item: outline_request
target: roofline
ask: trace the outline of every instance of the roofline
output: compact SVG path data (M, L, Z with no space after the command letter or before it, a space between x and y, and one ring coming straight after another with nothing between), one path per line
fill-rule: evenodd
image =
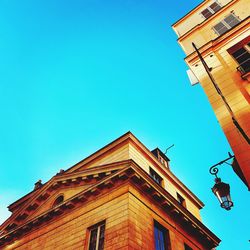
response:
M125 133L116 139L112 141L96 151L80 161L75 164L66 170L65 169L65 173L68 172L74 168L78 165L82 164L80 163L87 164L88 162L89 159L91 163L91 160L90 159L95 155L106 149L113 144L116 143L123 138L127 137L127 139L130 134L132 135L133 134L129 131ZM85 163L83 162L88 161Z
M131 131L129 131L124 134L118 138L108 144L95 152L89 156L82 160L65 171L65 173L68 172L73 172L79 168L84 166L85 165L86 166L100 157L107 153L115 147L129 140L134 143L141 152L144 152L144 155L147 155L148 160L152 162L156 165L157 165L158 170L162 172L171 179L172 179L174 185L181 189L200 209L204 207L204 203L185 185L168 169L163 168L161 164L155 156Z
M9 211L11 211L12 212L18 205L23 203L24 202L29 199L29 195L30 196L36 192L36 191L40 189L38 188L36 189L35 189L26 194L12 203L8 206ZM45 182L43 185L46 184Z
M205 3L209 1L210 0L205 0L191 10L181 18L171 25L171 27L173 27L179 23L180 23L188 16L192 14L192 12L193 12L197 9L204 5ZM230 1L226 4L223 6L222 7L218 12L226 6L235 1L239 1L237 0L232 0ZM217 13L216 11L212 16L204 20L202 23L206 21L212 17L213 15ZM195 27L199 25L199 24L195 26ZM188 30L187 34L189 32Z
M161 171L175 182L173 184L181 189L200 209L205 206L204 205L204 204L191 190L181 181L168 169L167 168L163 168L161 164L152 152L141 142L131 133L130 133L134 138L136 140L140 143L140 146L149 154L147 154L150 158L152 160L157 164L159 170Z
M119 140L123 137L131 133L132 134L129 130L128 132L127 132L113 141L106 145L90 155L78 162L66 170L65 169L65 173L66 173L73 168L79 164L87 160L93 156L97 153L101 151L112 144L113 143ZM39 189L34 189L12 203L8 206L9 211L11 211L20 203L26 201L24 200L29 198L28 197L36 191ZM52 176L48 181L43 184L44 185L48 182L54 177Z
M204 203L185 185L168 169L163 168L158 160L155 156L138 138L134 136L132 132L129 131L124 134L87 157L75 164L71 167L64 171L64 173L72 173L76 170L81 167L86 166L93 161L101 156L106 153L113 148L125 142L130 139L136 145L141 148L141 151L145 152L151 162L153 162L157 165L159 170L161 171L171 179L172 179L174 185L180 188L200 209L204 207ZM29 195L33 194L35 190L34 190L22 197L13 203L8 207L10 207L14 205L17 205L23 201L28 198ZM42 185L45 186L50 180L56 176L56 175ZM113 147L109 147L112 145L113 143Z
M208 18L204 20L200 23L199 23L193 27L189 30L185 32L185 33L178 37L177 41L179 42L184 39L191 34L196 30L203 27L205 25L213 19L213 18L218 16L228 8L229 8L238 0L233 0L229 2L225 5L221 7L222 8L218 10L218 11L213 14Z
M96 175L96 173L107 170L111 172L111 174L114 169L114 165L115 166L115 170L119 170L122 168L129 166L134 161L130 160L123 160L125 161L121 161L97 166L90 169L85 169L84 171L78 172L74 172L65 174L61 174L54 176L42 186L36 194L34 194L32 198L27 201L23 207L22 205L18 211L18 209L11 214L1 225L0 223L0 232L12 219L12 221L16 219L18 215L19 214L27 209L29 203L35 203L38 197L45 192L51 188L51 184L55 183L56 182L60 182L63 180L71 179L75 178L76 175L77 177L81 176Z
M175 22L171 25L172 27L176 25L176 24L180 22L184 19L185 19L185 17L189 15L195 10L201 6L205 4L205 2L210 1L208 0L203 0L200 4L196 6L187 13L182 17Z

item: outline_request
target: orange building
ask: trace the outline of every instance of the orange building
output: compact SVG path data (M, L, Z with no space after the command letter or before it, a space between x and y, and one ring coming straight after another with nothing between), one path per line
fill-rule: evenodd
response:
M193 82L200 82L209 100L217 118L226 136L235 156L233 164L233 169L246 185L250 187L250 108L250 13L250 0L205 0L179 20L172 26L178 37L178 42L187 56L185 60L190 69L188 73ZM192 43L195 44L208 67L206 71Z
M35 189L9 206L12 215L0 226L0 249L23 249L27 250L50 249L82 249L91 250L114 249L127 249L196 250L200 249L207 250L216 247L220 241L201 221L200 210L204 204L169 170L169 160L158 148L150 152L133 134L129 132L114 141L65 171L61 171L44 184L40 181L35 184Z

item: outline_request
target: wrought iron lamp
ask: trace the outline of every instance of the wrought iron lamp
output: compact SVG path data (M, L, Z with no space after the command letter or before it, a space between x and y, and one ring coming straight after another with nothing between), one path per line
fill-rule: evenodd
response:
M233 205L233 203L231 199L230 192L230 185L223 182L222 183L220 178L216 178L215 181L216 182L212 189L213 193L215 194L218 199L220 203L221 207L227 210L230 210Z
M215 184L212 188L212 191L218 199L220 203L221 207L227 210L230 210L233 205L230 194L230 185L225 183L220 180L222 179L218 177L217 174L219 170L218 170L217 166L222 164L225 163L229 165L232 165L227 162L227 161L232 158L234 157L229 152L229 157L226 159L214 165L210 168L209 172L216 177L215 180Z

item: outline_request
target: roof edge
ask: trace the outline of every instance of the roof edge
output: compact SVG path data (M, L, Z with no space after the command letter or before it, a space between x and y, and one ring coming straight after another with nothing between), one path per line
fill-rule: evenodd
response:
M197 9L201 7L207 2L210 0L205 0L191 10L186 14L170 26L174 28L175 24L176 26L177 24L182 22L186 17L190 15ZM232 4L230 3L235 2L238 0L232 0L230 1L223 6L222 6L221 10L222 9L226 6ZM206 21L211 18L207 18L209 19L205 19L202 23L205 21ZM214 13L211 17L215 14L217 13L218 12ZM199 25L199 24L195 26L195 27Z
M198 8L205 4L205 2L210 1L208 0L203 0L202 2L193 8L187 13L182 17L172 24L171 27L172 27L179 23L180 22L184 21L182 20L184 19Z

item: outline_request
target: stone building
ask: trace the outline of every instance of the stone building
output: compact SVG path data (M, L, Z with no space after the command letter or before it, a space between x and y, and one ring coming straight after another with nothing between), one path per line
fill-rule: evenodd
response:
M152 151L146 148L132 133L128 132L75 165L65 171L61 171L44 184L40 181L35 184L34 190L10 205L9 209L13 214L0 226L0 249L34 250L59 249L84 249L88 250L117 249L137 249L186 250L211 249L217 246L220 241L201 221L200 210L204 205L169 169L169 160L158 148Z
M204 0L172 26L178 37L178 42L186 55L185 60L189 68L189 75L194 85L198 81L204 90L209 100L217 118L235 155L234 161L232 165L235 172L239 176L249 189L250 185L250 85L250 0ZM194 43L198 49L207 66L207 71L206 71L201 59L191 43ZM212 77L214 82L209 79Z

